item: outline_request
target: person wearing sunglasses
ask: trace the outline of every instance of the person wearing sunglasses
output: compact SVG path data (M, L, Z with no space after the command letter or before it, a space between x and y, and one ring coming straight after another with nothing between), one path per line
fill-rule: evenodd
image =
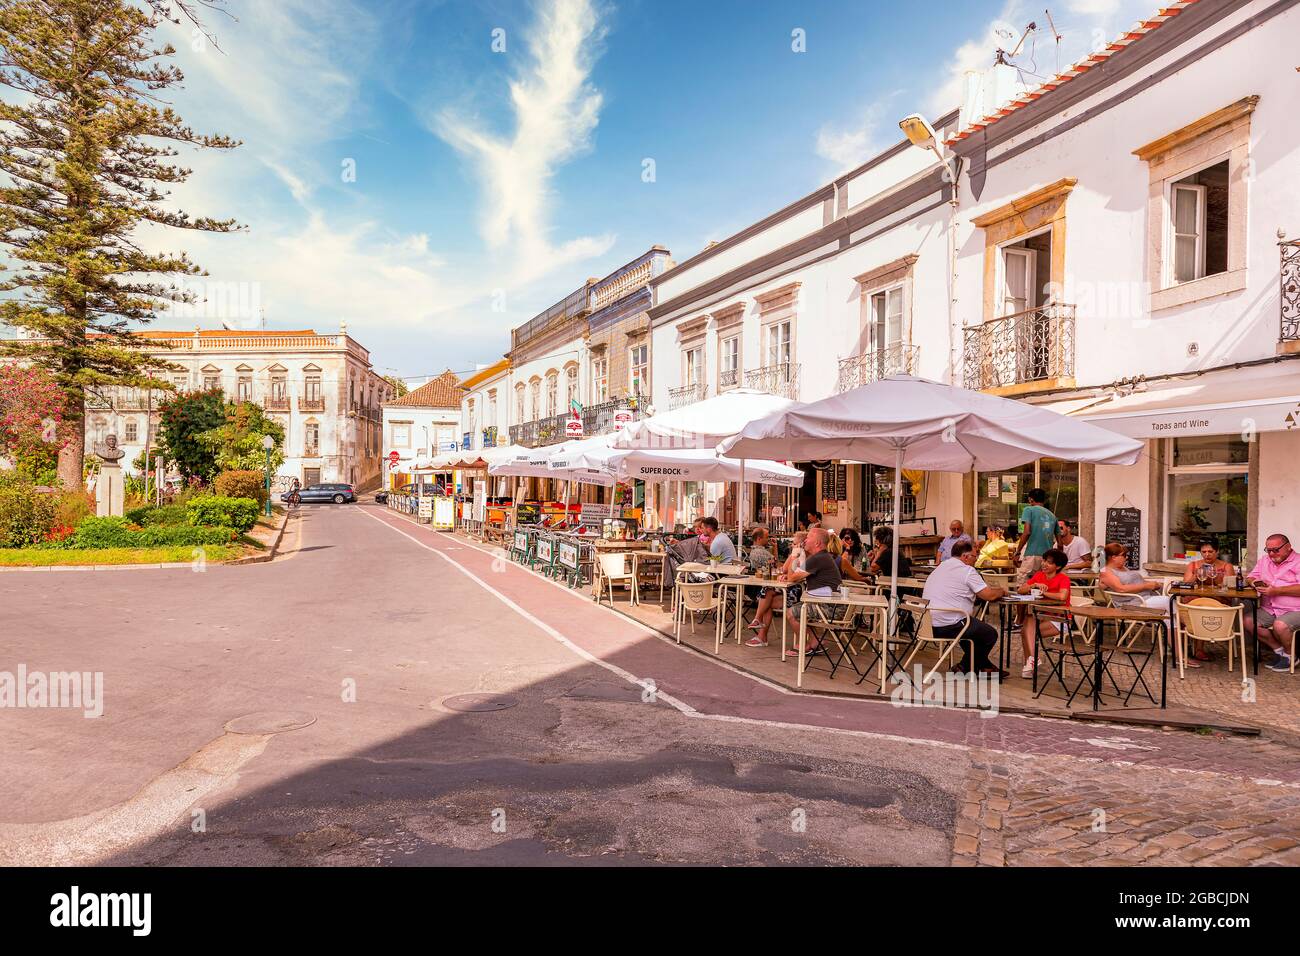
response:
M1268 666L1273 671L1293 673L1294 633L1300 625L1300 557L1292 548L1287 535L1278 533L1269 536L1265 541L1264 555L1247 576L1248 583L1260 594L1260 606L1254 618L1245 618L1246 636L1257 632L1259 640L1274 653L1276 660Z

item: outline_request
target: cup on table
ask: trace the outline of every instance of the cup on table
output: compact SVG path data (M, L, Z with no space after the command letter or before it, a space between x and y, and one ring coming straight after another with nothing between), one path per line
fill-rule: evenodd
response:
M1038 600L1042 599L1043 593L1041 587L1032 587L1030 590L1030 597L1034 600Z

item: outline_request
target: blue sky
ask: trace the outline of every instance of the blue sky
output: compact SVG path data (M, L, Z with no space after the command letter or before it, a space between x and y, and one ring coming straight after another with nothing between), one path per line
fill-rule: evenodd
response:
M264 309L268 327L336 330L344 320L382 371L414 376L493 362L508 345L508 330L582 284L659 243L681 259L797 198L898 139L897 119L916 110L932 117L956 105L963 70L986 67L996 45L1012 46L1031 19L1040 27L1017 64L1047 76L1058 66L1055 44L1040 3L934 0L930 3L624 0L445 0L229 0L232 17L210 15L220 52L185 28L167 28L188 81L174 102L192 126L242 138L238 151L184 157L196 174L174 197L190 213L234 216L249 227L240 236L149 236L149 243L188 250L217 283L238 283L245 307L226 321L249 326ZM1061 67L1155 8L1153 0L1062 0L1051 16L1061 34ZM160 316L156 327L216 326L222 316L204 313ZM792 50L795 29L804 30L805 52ZM642 181L645 159L654 160L654 182Z

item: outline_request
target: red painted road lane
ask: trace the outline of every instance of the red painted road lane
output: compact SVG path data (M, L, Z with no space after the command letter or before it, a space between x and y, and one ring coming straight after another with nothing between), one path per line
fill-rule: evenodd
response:
M482 549L453 536L431 530L380 506L362 505L366 513L413 539L407 546L425 545L465 570L581 650L639 680L653 681L656 689L704 715L757 720L894 736L910 740L993 749L1018 754L1056 755L1177 769L1188 769L1300 784L1300 757L1266 763L1241 740L1012 715L980 717L977 712L951 709L899 707L880 701L857 701L785 691L684 649L626 617L592 602L589 591L572 591L511 562L501 553Z

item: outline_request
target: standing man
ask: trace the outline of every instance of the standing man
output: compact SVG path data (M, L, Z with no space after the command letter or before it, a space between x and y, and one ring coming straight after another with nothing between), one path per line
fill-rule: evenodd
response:
M953 669L963 673L988 673L998 675L999 680L1007 675L989 661L989 653L998 639L997 630L987 623L973 617L974 599L990 601L1002 598L1007 593L1005 589L987 585L974 566L976 554L972 543L968 540L953 545L952 557L940 564L926 580L923 589L923 597L933 609L930 613L933 632L939 638L955 637L969 621L962 643L965 658Z
M971 537L965 532L962 521L954 518L949 527L949 535L940 542L938 550L938 563L942 563L952 557L953 548L958 542L965 541L973 544Z
M1262 600L1253 620L1249 618L1244 620L1246 634L1257 633L1260 641L1270 648L1276 659L1268 668L1278 672L1293 672L1294 632L1300 625L1300 557L1292 548L1287 535L1278 533L1269 536L1265 543L1265 554L1247 576L1248 583L1257 590Z
M1088 542L1080 536L1074 534L1068 521L1061 520L1059 524L1058 539L1059 548L1065 553L1067 560L1064 571L1090 569L1092 565L1092 557L1091 548Z
M1033 488L1028 493L1028 505L1022 511L1020 518L1022 530L1017 544L1014 558L1018 563L1016 587L1023 585L1042 568L1042 556L1048 549L1053 548L1057 529L1057 518L1046 506L1047 495L1042 488Z

